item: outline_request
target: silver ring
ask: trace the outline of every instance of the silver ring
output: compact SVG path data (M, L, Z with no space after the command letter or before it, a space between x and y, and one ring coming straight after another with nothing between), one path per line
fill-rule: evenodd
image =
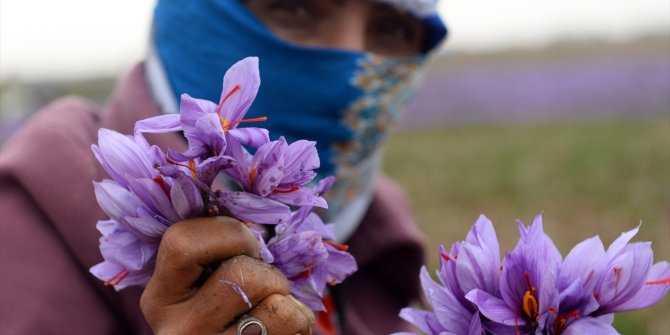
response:
M261 320L252 316L247 315L243 315L238 322L237 331L237 335L267 335L268 333L266 327Z

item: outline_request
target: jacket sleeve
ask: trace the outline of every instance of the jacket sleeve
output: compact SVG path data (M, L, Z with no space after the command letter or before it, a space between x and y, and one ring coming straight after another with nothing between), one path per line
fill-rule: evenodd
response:
M413 214L402 190L389 179L382 177L377 181L375 195L371 204L360 226L347 243L359 266L359 270L344 282L342 286L343 291L345 334L372 335L414 330L409 325L397 316L401 309L420 297L419 269L424 262L424 237L417 228Z
M52 104L36 114L4 145L0 151L0 334L144 334L138 305L140 290L117 293L103 285L89 274L89 268L101 259L97 245L98 236L94 226L100 215L95 202L91 181L95 175L90 150L97 124L94 116L93 107L79 99L69 98Z
M113 318L114 314L92 287L86 273L87 269L82 268L73 260L72 256L41 210L18 184L4 175L0 179L0 210L2 222L0 236L0 287L2 299L0 306L0 333L5 334L117 334L123 333Z

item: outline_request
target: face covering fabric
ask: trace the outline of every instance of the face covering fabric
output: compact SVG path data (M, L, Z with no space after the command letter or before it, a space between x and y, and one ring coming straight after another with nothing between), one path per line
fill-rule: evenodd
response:
M273 139L283 135L290 142L300 139L316 141L321 160L321 168L317 171L320 177L335 175L338 180L326 196L330 205L324 218L335 223L336 237L344 242L363 216L372 196L375 177L379 170L383 144L390 131L400 118L405 106L413 94L419 71L426 57L392 58L367 53L325 48L303 47L284 41L273 34L247 10L240 0L159 0L154 13L153 42L175 98L186 92L193 97L215 101L219 98L223 74L232 64L248 56L258 56L260 61L261 86L256 99L247 114L249 118L267 116L269 120L257 126L268 128Z

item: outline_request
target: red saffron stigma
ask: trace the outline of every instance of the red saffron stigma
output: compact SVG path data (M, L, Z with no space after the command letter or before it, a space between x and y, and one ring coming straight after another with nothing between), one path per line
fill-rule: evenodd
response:
M236 85L233 89L228 92L222 99L218 107L218 109L217 114L221 115L222 108L226 100L235 93L241 90L241 86L240 85Z
M289 278L289 279L294 281L297 280L305 278L311 275L311 268L300 273L293 277Z
M129 274L129 270L124 269L123 270L114 275L113 277L104 282L103 286L110 286L108 285L116 286L120 284L122 280L126 278Z
M450 256L446 254L441 252L440 254L441 258L448 262L449 260L450 262L451 258Z
M666 284L670 284L670 278L661 279L661 280L645 282L646 285L655 285Z
M618 288L621 277L622 272L622 268L620 267L614 267L613 270L616 278L615 283L615 292L618 292Z
M515 325L516 335L522 335L520 331L520 329L518 323L518 317L515 317Z
M576 310L566 315L567 318L572 318L570 317L577 319L579 319L580 315L579 317L579 309Z
M169 164L180 166L186 168L190 171L192 176L195 178L197 178L197 174L196 170L195 161L190 159L188 165L178 162L176 162L168 158L166 159Z
M246 119L241 119L234 122L230 122L226 119L222 117L220 117L220 118L222 122L222 127L224 131L226 131L235 126L241 123L246 123L263 122L267 120L269 118L265 117L261 117Z
M528 272L524 272L524 278L528 287L528 291L535 291L535 289L532 285L529 274Z
M152 179L152 180L158 184L166 195L167 195L169 199L170 196L170 192L165 183L164 179L160 176L157 176Z
M570 318L579 319L579 309L567 314L563 315L559 315L555 308L551 307L550 306L549 311L557 315L557 317L552 327L553 331L553 334L561 334L568 322Z
M346 251L350 248L349 247L348 245L340 244L327 240L323 240L323 242L334 247L335 248L342 251Z
M585 287L588 282L589 282L592 277L594 273L594 270L591 270L588 275L586 279L583 283L583 287Z
M300 187L298 186L293 186L293 187L287 190L277 189L273 190L272 193L291 193L296 191L300 189Z

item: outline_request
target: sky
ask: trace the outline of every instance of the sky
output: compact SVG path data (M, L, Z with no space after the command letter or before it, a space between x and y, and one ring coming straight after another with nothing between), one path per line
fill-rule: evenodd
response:
M103 75L112 76L131 66L144 55L154 0L118 0L112 1L90 0L1 0L0 5L0 81L77 78L93 77ZM590 40L594 39L625 40L649 34L670 33L670 1L663 0L441 0L439 7L450 26L450 40L444 47L444 52L487 52L515 48L535 48L567 39Z

